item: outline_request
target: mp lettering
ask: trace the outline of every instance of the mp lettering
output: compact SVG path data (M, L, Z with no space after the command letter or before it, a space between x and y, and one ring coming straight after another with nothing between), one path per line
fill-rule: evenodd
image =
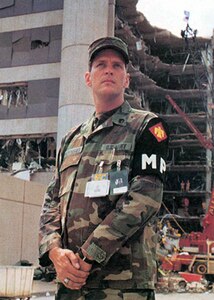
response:
M166 171L166 164L163 158L161 157L157 157L157 155L155 154L151 154L153 155L149 156L146 154L142 154L142 170L146 170L149 165L152 169L158 169L159 167L160 173L162 173Z
M162 173L166 171L166 162L165 161L161 156L160 161L160 173Z

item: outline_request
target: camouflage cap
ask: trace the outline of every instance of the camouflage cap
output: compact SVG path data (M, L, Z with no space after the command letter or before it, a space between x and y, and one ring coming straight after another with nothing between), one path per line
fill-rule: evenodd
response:
M106 37L95 40L88 48L89 56L89 61L91 62L98 53L100 51L106 49L113 49L119 52L123 57L126 64L130 63L129 62L129 59L128 48L127 44L119 38L115 37Z

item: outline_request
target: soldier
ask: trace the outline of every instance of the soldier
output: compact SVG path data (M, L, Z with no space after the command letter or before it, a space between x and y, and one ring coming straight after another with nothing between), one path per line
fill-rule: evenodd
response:
M89 47L89 70L85 75L85 82L92 92L95 108L95 112L88 121L73 129L63 139L57 158L56 172L47 190L42 210L40 222L40 265L46 266L53 262L59 282L56 299L67 299L71 300L88 299L128 299L155 299L154 290L154 284L156 276L156 235L154 231L156 216L161 204L163 187L163 178L166 168L166 156L168 140L168 135L165 123L156 115L148 111L133 109L124 98L124 91L129 85L130 76L127 71L129 60L127 45L120 39L115 37L106 37L94 41Z

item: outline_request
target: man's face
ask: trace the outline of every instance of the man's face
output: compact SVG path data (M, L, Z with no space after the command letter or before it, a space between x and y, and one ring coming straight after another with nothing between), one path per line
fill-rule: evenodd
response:
M124 94L124 89L129 86L129 74L127 73L125 63L122 57L118 52L111 49L107 49L101 51L93 60L90 72L87 72L85 76L87 86L91 87L93 92L94 96L109 97L120 97Z

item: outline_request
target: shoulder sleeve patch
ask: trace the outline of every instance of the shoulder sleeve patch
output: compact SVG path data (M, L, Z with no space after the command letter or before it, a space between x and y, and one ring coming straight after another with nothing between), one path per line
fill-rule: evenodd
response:
M167 139L167 135L165 131L161 122L158 123L153 126L149 128L150 133L151 132L158 142L161 142Z

